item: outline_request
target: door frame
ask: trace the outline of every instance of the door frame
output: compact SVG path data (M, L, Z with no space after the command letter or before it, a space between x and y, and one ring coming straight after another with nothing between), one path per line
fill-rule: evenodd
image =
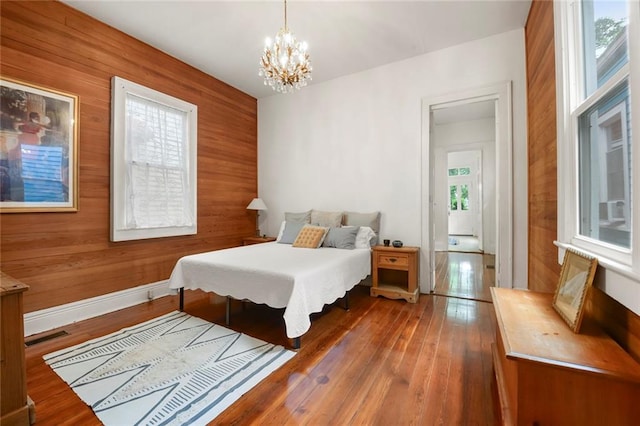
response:
M435 285L435 227L434 214L435 168L435 143L431 143L433 136L433 111L444 108L490 100L495 100L496 150L496 224L500 224L496 229L496 286L511 288L513 281L513 174L512 152L513 148L512 103L512 81L505 81L494 85L422 99L421 158L421 238L420 269L420 291L424 293L433 292Z

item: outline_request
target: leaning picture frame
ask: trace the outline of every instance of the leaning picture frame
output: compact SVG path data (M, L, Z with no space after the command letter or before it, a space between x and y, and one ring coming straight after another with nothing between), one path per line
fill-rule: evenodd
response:
M78 210L78 116L79 96L1 76L0 85L0 213L46 212L66 212Z
M597 264L597 258L576 251L568 248L565 253L561 270L559 281L553 299L553 307L567 323L574 333L579 333L580 328L584 312L585 303L596 272Z

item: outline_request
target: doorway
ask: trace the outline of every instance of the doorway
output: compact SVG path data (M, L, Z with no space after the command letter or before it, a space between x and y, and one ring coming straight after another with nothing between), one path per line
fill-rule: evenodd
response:
M482 214L482 219L472 219L463 233L480 234L484 254L472 254L481 257L476 275L488 269L495 275L492 285L509 287L512 280L512 219L511 112L511 83L502 84L424 100L422 109L423 129L422 160L422 212L421 292L434 292L437 282L436 273L443 274L436 266L436 252L449 253L449 227L458 225L449 223L449 211L453 197L457 204L457 213L467 213L473 200L473 179L464 183L460 178L453 189L449 182L449 168L457 169L458 177L464 165L449 165L448 154L469 151L480 151L480 162L478 166L481 176L476 182L476 199L475 205ZM467 211L461 210L465 191L462 185L466 185ZM483 134L479 129L490 129L492 133ZM472 116L482 110L485 115ZM496 256L486 258L487 254ZM441 257L439 264L444 264Z
M482 150L468 150L463 151L448 152L447 159L446 185L448 198L446 207L448 216L447 227L448 231L447 250L451 252L480 253L484 252L483 229L483 219ZM475 128L484 123L485 127L495 121L492 109L493 105L489 104L479 107L485 109L484 113L474 115ZM460 121L448 124L447 126L474 125L463 120L470 116L464 116ZM479 135L486 138L494 139L495 135L492 131L486 136ZM488 147L490 151L494 141L490 141ZM436 177L437 185L443 180ZM495 188L490 188L490 193L495 192ZM478 115L487 116L479 119ZM477 132L474 137L479 137Z

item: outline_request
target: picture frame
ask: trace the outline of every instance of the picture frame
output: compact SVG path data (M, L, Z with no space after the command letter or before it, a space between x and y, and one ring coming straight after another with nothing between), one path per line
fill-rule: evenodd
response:
M47 212L74 212L78 210L78 119L79 99L76 95L1 76L0 77L0 213Z
M584 308L588 293L593 281L597 267L597 258L587 255L568 248L565 252L559 280L553 299L553 307L565 321L574 333L579 333L584 313Z

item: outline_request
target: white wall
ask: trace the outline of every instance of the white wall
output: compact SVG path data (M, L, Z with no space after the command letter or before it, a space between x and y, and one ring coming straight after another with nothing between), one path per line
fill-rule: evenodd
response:
M300 211L314 208L323 210L382 211L381 238L400 239L407 245L421 245L421 99L512 81L513 94L514 228L514 282L526 283L527 275L527 174L525 64L524 31L519 29L307 87L293 94L272 96L258 100L258 160L259 194L270 209L263 215L262 232L275 236L285 211Z
M447 168L448 161L447 152L455 152L477 150L482 151L482 179L483 237L485 253L496 254L496 196L495 127L495 118L484 119L465 121L443 124L434 126L433 139L435 143L435 192L434 196L435 206L434 214L435 226L435 238L436 250L447 250L447 223L448 219L447 212L448 195L447 190L448 175Z

